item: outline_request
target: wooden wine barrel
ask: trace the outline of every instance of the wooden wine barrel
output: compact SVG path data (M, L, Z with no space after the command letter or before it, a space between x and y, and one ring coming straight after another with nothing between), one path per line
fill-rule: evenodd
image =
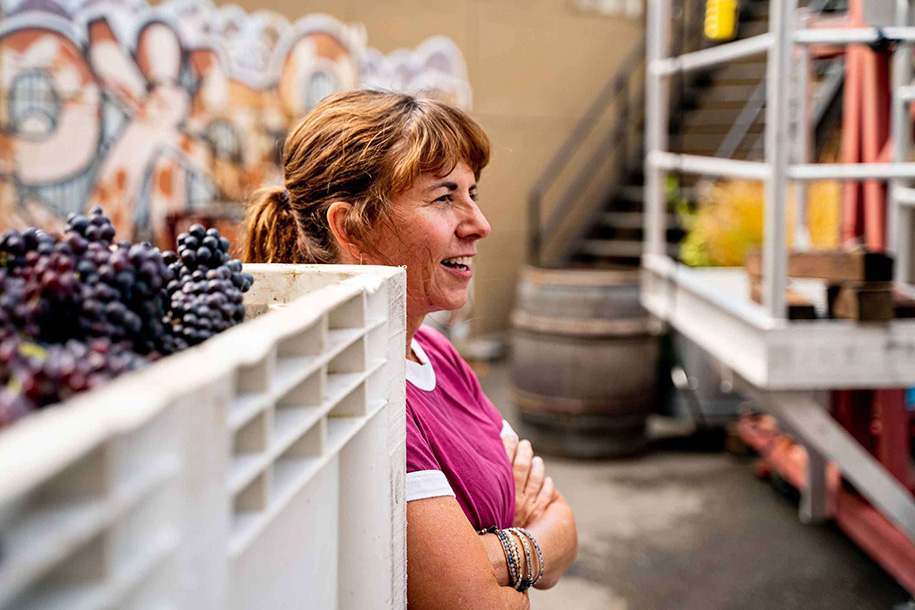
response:
M512 315L513 371L513 392L523 426L522 433L534 443L535 451L584 458L617 457L639 453L647 447L646 418L655 405L658 392L659 326L639 304L639 271L571 270L550 270L527 268L522 271L517 290L516 308Z

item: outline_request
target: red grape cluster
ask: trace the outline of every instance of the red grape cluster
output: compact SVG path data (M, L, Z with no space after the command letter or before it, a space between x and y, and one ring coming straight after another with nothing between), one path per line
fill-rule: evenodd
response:
M243 294L251 287L254 278L250 275L242 273L241 261L228 257L229 241L214 228L206 229L197 223L178 236L178 254L169 266L176 276L167 286L169 309L164 320L180 345L194 345L231 326L244 320Z
M2 233L0 244L0 426L30 410L63 400L142 364L197 344L244 319L243 293L249 289L254 278L241 272L241 262L228 258L229 242L215 230L196 225L179 237L178 254L160 251L148 243L115 242L115 228L100 208L93 208L87 216L70 215L63 237L32 228Z
M107 338L92 339L87 343L73 339L61 344L40 345L13 336L0 343L0 403L0 428L35 409L64 400L77 393L95 388L123 373L140 368L147 363L146 359L132 351L127 343L113 343Z

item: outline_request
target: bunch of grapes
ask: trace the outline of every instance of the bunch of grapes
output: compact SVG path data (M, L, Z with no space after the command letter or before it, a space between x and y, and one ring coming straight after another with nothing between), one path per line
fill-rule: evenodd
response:
M76 267L85 289L81 303L80 330L87 336L104 336L116 341L129 341L137 353L158 356L177 351L177 346L163 325L167 299L163 289L175 276L166 263L167 256L147 242L132 245L128 242L111 243L115 230L99 208L94 208L88 217L71 216L65 238L71 246L81 257Z
M87 343L73 339L61 344L41 345L14 337L9 337L0 343L0 411L0 428L34 409L67 399L77 393L95 388L122 374L142 367L147 363L146 359L132 351L128 343L112 343L108 338L94 339Z
M87 215L70 215L62 237L33 228L0 234L0 427L31 410L65 399L75 393L91 389L116 376L163 356L188 348L244 320L243 294L252 285L253 277L242 272L241 262L229 258L230 243L215 230L196 225L179 237L178 253L160 251L147 242L136 244L115 240L115 228L97 206Z
M116 231L100 208L94 208L87 217L72 214L63 238L57 238L32 227L21 232L9 231L0 238L0 263L7 272L0 277L0 283L10 283L11 293L0 300L0 323L17 329L24 335L38 341L58 343L71 339L108 338L115 342L129 341L137 353L160 355L175 351L174 342L162 325L167 299L162 289L173 277L160 252L148 243L132 245L128 242L111 243Z
M75 270L75 259L68 244L40 230L31 227L21 232L9 231L0 236L0 283L3 287L3 297L0 301L0 320L38 340L57 341L64 337L75 322L80 303L81 289Z
M254 278L250 275L242 273L242 264L238 259L230 259L228 252L231 243L214 228L206 229L198 224L178 236L178 252L169 265L176 277L167 286L169 305L165 321L179 345L195 345L239 322L244 320L243 294L251 287Z

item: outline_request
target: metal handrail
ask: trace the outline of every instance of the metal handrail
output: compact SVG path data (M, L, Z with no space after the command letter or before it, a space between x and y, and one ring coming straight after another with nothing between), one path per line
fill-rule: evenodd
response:
M638 95L636 103L632 104L630 98L635 85L631 82L645 62L646 40L644 34L639 43L623 61L614 75L601 90L560 148L553 156L530 190L528 200L528 262L536 267L542 264L541 255L544 244L557 232L569 210L586 190L589 181L618 144L624 144L617 156L620 165L625 168L630 166L632 154L627 145L635 117L641 115L643 111L640 107L644 102L644 95ZM589 135L605 111L622 100L621 114L611 133L602 139L594 155L578 173L568 193L564 196L547 221L545 228L541 226L541 215L543 198ZM701 27L701 11L693 10L683 22L684 26L678 33L673 46L685 51L688 42L702 39L695 30ZM639 92L644 88L643 78L637 84ZM625 179L624 172L617 172L617 179ZM691 8L698 9L704 5L696 2ZM686 5L691 0L683 0Z
M529 193L528 204L528 221L529 225L528 256L529 263L538 267L542 262L540 256L545 232L540 225L542 200L546 192L554 183L607 108L614 104L624 92L626 96L624 102L628 112L629 81L644 62L646 42L644 34L638 43L623 61L615 74L602 89L533 185ZM548 224L551 231L555 229L562 217L574 200L567 196L553 213ZM604 155L606 139L598 149ZM584 186L576 184L576 191L583 190ZM591 161L603 159L596 155ZM620 120L616 126L624 125L629 128ZM589 178L593 171L581 173L587 173Z
M565 216L565 212L585 193L590 180L612 152L621 142L626 140L632 127L629 119L630 113L625 111L610 133L606 135L598 145L595 152L578 173L573 181L572 185L545 224L543 231L544 235L551 235L557 232ZM621 168L623 174L628 168L628 149L620 150ZM641 106L645 95L641 93L637 96L635 106Z

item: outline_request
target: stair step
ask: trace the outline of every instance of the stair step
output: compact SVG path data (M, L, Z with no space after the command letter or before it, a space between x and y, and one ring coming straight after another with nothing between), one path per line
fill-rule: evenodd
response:
M746 105L748 101L744 100L742 101L732 101L728 102L722 101L701 101L693 108L690 110L703 111L730 111L734 110L741 111Z
M622 258L637 258L641 256L644 249L643 241L592 240L586 240L581 244L580 253L597 257ZM672 256L676 256L680 248L675 244L668 244L668 253Z
M714 85L701 94L700 99L704 102L713 103L717 102L730 103L739 103L743 107L750 98L756 89L756 84L738 84L736 85Z
M738 34L739 38L743 39L767 33L769 30L768 15L767 17L741 22L738 26Z
M613 199L638 203L642 203L644 199L644 187L640 185L624 185Z
M643 213L640 211L622 212L618 211L608 211L601 215L601 225L608 228L634 230L643 228ZM671 213L667 215L667 225L670 230L678 227L679 220L676 214Z
M729 129L741 116L742 109L731 109L729 110L697 110L686 115L684 123L684 127L724 126ZM755 122L761 122L765 117L765 112L760 112L756 117Z
M708 155L715 155L724 140L725 134L709 134L687 133L682 135L679 144L683 153L703 156ZM762 139L762 134L749 133L737 149L737 153L751 150L758 139Z
M714 83L711 87L716 87L722 85L756 85L766 76L766 64L763 60L762 62L746 63L730 63L722 67L715 70L712 77Z
M698 125L685 125L681 131L675 133L680 136L693 135L716 135L723 138L733 127L734 123L724 123L722 124ZM758 120L751 124L747 132L749 134L764 132L765 124L762 120Z

